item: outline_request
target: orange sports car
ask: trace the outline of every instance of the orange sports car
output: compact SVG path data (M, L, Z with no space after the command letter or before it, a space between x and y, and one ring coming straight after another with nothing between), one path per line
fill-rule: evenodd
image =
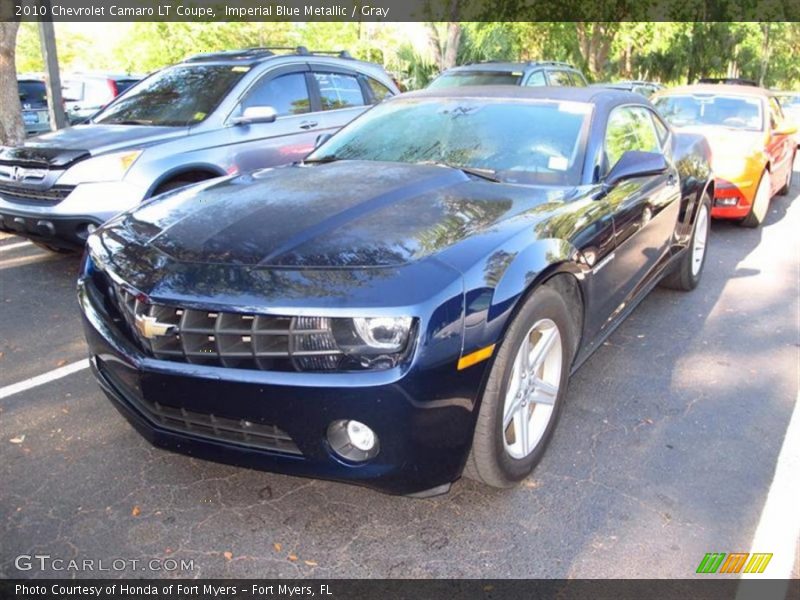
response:
M677 130L701 133L707 138L712 151L712 167L715 177L714 203L711 217L739 220L746 227L759 227L764 220L772 197L776 194L786 195L789 191L796 148L793 135L798 130L794 124L785 118L777 98L769 91L759 87L740 85L701 84L674 88L659 92L651 99L661 113Z

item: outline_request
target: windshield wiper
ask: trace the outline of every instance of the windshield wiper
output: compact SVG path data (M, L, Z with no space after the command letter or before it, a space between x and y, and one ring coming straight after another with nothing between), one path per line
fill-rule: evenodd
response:
M342 159L334 155L327 155L317 158L307 159L303 161L302 160L303 164L321 164L334 162Z
M502 182L497 176L496 171L491 169L466 166L456 166L447 164L442 162L432 161L421 161L416 164L432 165L445 167L459 170L464 173L470 175L494 182Z
M120 120L118 121L109 121L108 124L129 125L135 125L150 126L154 122L145 120Z

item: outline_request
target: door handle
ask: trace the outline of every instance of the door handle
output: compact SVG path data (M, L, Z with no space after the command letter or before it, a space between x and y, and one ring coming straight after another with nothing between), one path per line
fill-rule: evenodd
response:
M308 130L318 126L318 122L314 121L303 121L305 122L301 122L300 127L301 128L305 130Z

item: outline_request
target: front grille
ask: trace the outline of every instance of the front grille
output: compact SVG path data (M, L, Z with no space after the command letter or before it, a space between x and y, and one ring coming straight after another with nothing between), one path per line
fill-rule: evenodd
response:
M235 419L197 412L165 405L147 400L139 394L129 393L128 388L112 370L105 367L102 361L98 361L101 374L114 388L119 393L151 422L165 429L203 438L233 442L244 446L296 455L303 455L290 436L278 427L273 425L240 419Z
M0 197L8 201L34 204L53 205L57 204L63 200L74 190L74 186L55 186L49 189L44 190L4 184L0 184Z
M192 309L147 303L144 298L113 281L110 286L114 303L139 343L156 358L199 364L248 369L280 371L321 371L337 369L343 356L331 334L330 319L322 317L255 315ZM137 326L137 317L153 317L159 327L168 326L169 330L162 335L145 337Z

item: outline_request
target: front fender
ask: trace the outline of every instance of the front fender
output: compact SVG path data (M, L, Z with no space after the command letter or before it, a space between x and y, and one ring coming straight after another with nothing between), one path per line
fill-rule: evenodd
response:
M466 355L476 350L498 343L502 338L508 325L520 302L533 288L558 272L581 273L576 261L578 253L574 246L563 240L548 238L532 242L518 237L498 248L464 275L465 291L465 308L463 354Z

